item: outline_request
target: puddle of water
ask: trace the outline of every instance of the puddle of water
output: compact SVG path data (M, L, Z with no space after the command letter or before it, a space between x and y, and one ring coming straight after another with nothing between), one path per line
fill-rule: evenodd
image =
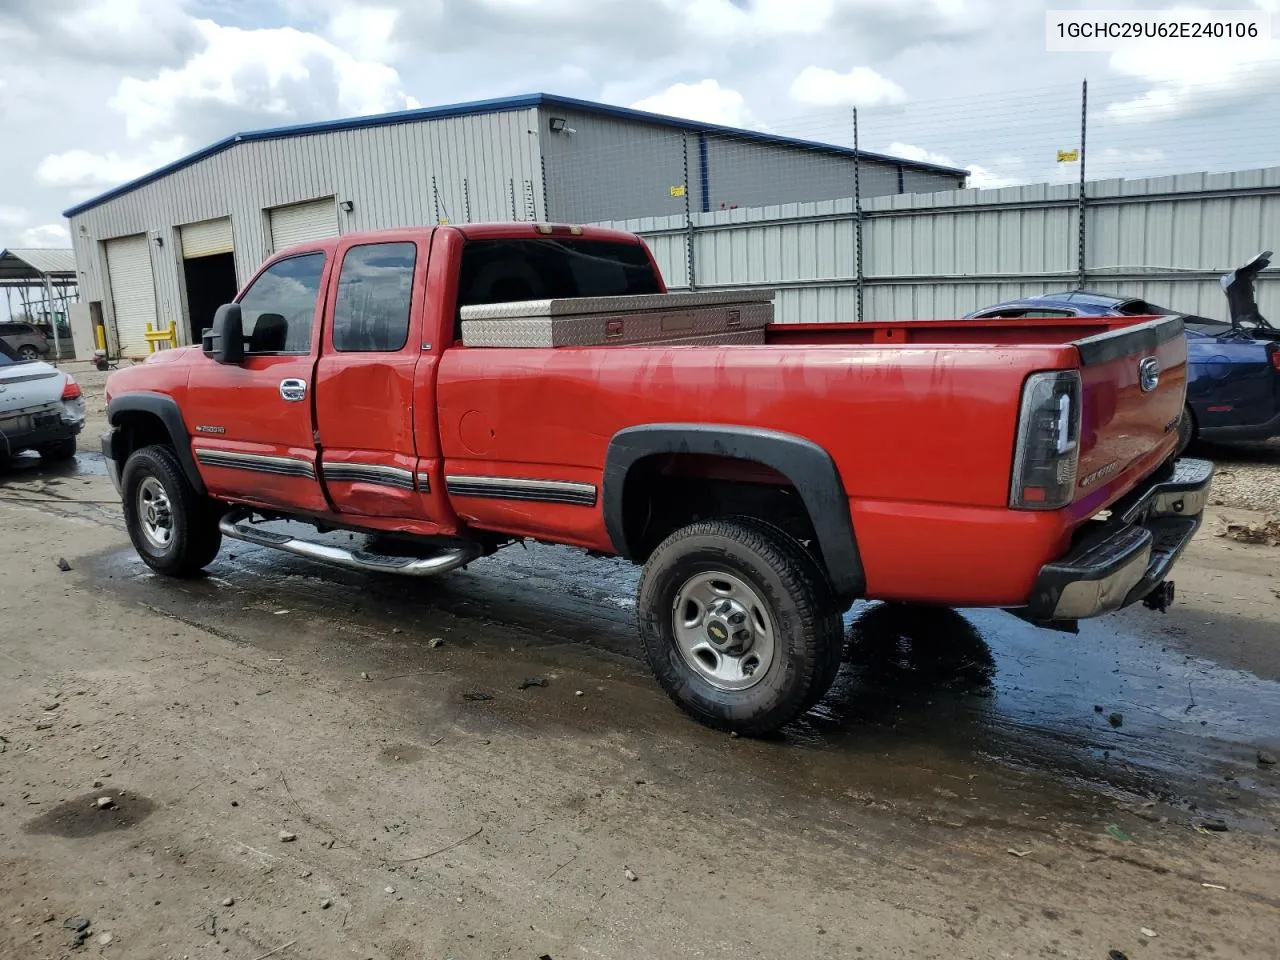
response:
M81 839L131 827L144 820L155 811L156 803L129 790L123 796L114 791L109 794L103 789L62 803L23 825L23 833L54 836L71 839ZM105 809L98 806L97 799L109 795L114 803Z
M35 452L26 452L7 460L0 457L0 482L11 479L25 481L44 479L56 479L107 475L106 461L99 452L91 451L85 448L86 441L81 437L81 448L73 460L55 463L43 461Z

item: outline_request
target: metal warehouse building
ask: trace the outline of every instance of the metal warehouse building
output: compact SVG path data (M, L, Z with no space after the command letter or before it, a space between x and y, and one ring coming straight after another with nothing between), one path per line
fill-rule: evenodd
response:
M448 222L539 220L579 223L853 196L854 152L849 148L700 123L546 94L532 95L237 134L68 210L82 299L105 325L113 352L135 357L149 352L145 332L176 324L179 343L197 342L219 304L228 301L268 255L290 244L351 231ZM862 152L857 167L863 197L963 188L967 171Z

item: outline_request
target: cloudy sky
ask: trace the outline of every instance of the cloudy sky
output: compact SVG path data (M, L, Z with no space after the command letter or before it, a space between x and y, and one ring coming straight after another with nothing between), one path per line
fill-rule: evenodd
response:
M1055 151L1078 142L1080 79L1090 79L1090 178L1280 164L1280 42L1228 47L1150 45L1120 53L1046 53L1044 11L1085 7L1171 9L1176 2L993 0L0 0L0 246L69 246L61 209L234 131L413 107L542 91L848 144L851 107L858 106L863 147L971 168L974 186L1075 178L1079 168L1056 164ZM1280 20L1279 0L1198 0L1194 9L1264 9Z

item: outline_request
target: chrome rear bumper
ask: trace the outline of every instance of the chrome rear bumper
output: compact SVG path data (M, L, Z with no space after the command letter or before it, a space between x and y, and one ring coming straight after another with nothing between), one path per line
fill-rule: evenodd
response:
M1042 567L1029 601L1017 614L1035 622L1057 622L1084 619L1126 607L1147 597L1166 579L1173 566L1198 529L1207 502L1214 469L1209 461L1182 458L1112 507L1110 518L1096 527L1063 558Z

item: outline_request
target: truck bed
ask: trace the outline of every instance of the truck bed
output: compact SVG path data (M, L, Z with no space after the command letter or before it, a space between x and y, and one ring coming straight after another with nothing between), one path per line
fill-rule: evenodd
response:
M1179 317L1061 321L913 322L769 326L767 346L643 344L569 348L453 348L441 360L439 396L445 463L470 457L480 441L466 431L472 422L517 422L506 411L521 411L518 429L496 429L483 437L485 464L495 472L589 483L599 478L610 436L638 422L740 424L803 436L829 452L841 470L861 548L868 559L868 595L888 599L942 602L955 599L955 570L970 565L969 551L986 535L999 535L1003 560L966 573L965 596L974 605L1014 604L1027 595L1040 557L1065 553L1075 528L1131 490L1173 453L1185 388L1186 348ZM1083 404L1077 486L1072 504L1059 512L1009 511L1010 483L1021 393L1029 373L1046 370L1080 370ZM519 504L461 501L459 515L476 526L519 531L605 551L610 541L597 519L568 508L532 510ZM1152 356L1162 371L1158 389L1146 392L1139 383L1139 361ZM941 526L966 533L938 539Z
M772 344L845 345L868 344L902 345L917 344L975 344L998 345L1035 344L1068 344L1168 317L1144 317L1092 317L1070 318L863 322L859 323L771 324L766 330L766 342Z

